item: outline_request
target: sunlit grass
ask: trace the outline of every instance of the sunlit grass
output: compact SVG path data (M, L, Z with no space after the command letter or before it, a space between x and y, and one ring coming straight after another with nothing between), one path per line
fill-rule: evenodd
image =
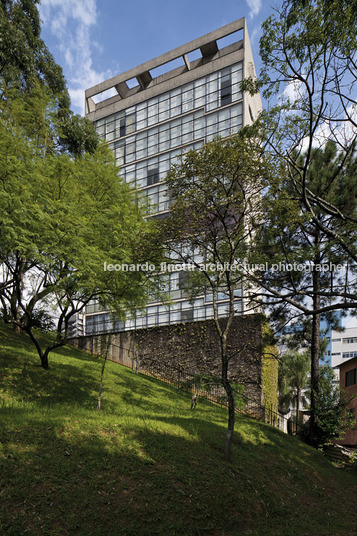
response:
M0 350L0 533L7 536L72 534L77 536L122 535L196 535L223 536L227 535L302 536L353 535L356 527L356 476L337 470L318 452L268 426L238 415L232 465L223 462L226 419L226 411L201 399L195 411L190 411L190 395L152 378L144 377L109 361L105 375L101 412L95 410L99 384L101 361L71 348L62 349L50 356L50 368L47 372L39 367L39 360L26 338L1 327L0 332L2 346Z

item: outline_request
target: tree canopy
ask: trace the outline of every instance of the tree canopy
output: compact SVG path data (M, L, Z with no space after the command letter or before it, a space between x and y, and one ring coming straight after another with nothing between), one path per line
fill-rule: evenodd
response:
M111 151L100 142L91 123L70 111L68 93L61 69L55 62L40 37L40 25L36 0L5 0L0 3L0 258L1 265L0 300L4 319L27 332L36 346L44 368L48 367L48 354L54 348L65 343L67 339L69 322L92 299L96 299L120 316L127 310L145 303L148 291L147 277L143 272L105 271L105 264L128 264L156 260L156 249L151 239L152 224L146 222L134 192L120 179ZM43 349L34 329L40 317L56 316L57 320L55 340Z
M168 174L167 182L172 198L169 217L161 222L162 236L172 259L192 266L194 270L186 272L186 289L191 298L207 293L212 296L214 322L220 343L221 359L221 382L227 394L229 409L229 416L225 455L226 461L230 459L231 445L234 428L235 408L234 396L228 373L229 362L235 355L236 349L229 348L228 337L234 316L243 310L242 301L243 271L240 266L249 257L253 234L256 226L261 217L261 196L264 185L264 178L269 172L269 162L263 157L261 148L248 129L239 132L236 136L226 139L218 139L206 144L196 151L187 151L181 164L173 167Z

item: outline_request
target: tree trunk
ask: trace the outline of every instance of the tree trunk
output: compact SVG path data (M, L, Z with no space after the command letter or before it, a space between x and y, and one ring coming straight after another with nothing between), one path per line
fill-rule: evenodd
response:
M50 353L46 350L43 354L42 351L40 357L41 361L41 365L44 369L48 369L49 368L48 357L48 353Z
M297 391L296 402L296 433L298 433L299 420L300 402L301 395L301 391L298 387Z
M319 369L320 347L320 313L315 313L312 317L311 353L311 412L309 432L309 440L312 445L314 444L316 435L316 408L319 384ZM313 277L313 310L315 311L319 309L321 304L320 294L321 288L321 273L314 266ZM319 250L320 243L320 232L317 227L315 235L315 246ZM319 265L321 262L321 256L319 251L315 254L314 265Z
M11 308L13 319L13 326L14 332L18 334L22 332L20 325L21 311L21 305L20 305L22 298L24 286L24 269L25 265L24 260L20 257L18 257L16 263L16 284L11 297Z
M229 381L228 380L228 361L226 356L222 354L222 384L226 392L228 401L228 425L226 439L224 458L226 462L231 462L231 449L233 437L234 428L235 420L235 405L233 392Z

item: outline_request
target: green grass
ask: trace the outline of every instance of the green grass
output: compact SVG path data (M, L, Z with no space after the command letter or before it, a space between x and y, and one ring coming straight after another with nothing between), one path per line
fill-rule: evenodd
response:
M0 325L0 442L0 533L9 536L33 535L86 536L112 535L141 536L159 535L212 536L258 535L265 536L351 536L357 534L356 515L357 475L338 470L318 452L270 427L243 416L237 418L232 465L222 461L227 412L200 399L196 412L190 411L190 396L156 380L138 375L118 365L108 362L105 377L101 412L95 411L101 364L100 360L70 348L63 349L50 356L50 368L47 372L39 366L39 360L25 336L17 336Z

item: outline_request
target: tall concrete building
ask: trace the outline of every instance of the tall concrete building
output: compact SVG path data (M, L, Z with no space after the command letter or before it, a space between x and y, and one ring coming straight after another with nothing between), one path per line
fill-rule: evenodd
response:
M85 96L86 117L94 123L97 133L112 147L121 176L147 198L153 217L162 218L169 209L169 200L165 183L165 177L171 166L189 149L195 149L217 136L225 137L238 131L241 127L254 121L262 107L259 95L253 97L240 91L240 83L244 77L255 75L254 63L245 20L242 18L225 26L99 84L87 90ZM198 297L192 305L179 285L183 275L182 271L164 275L172 302L169 306L158 302L149 304L145 313L138 313L135 318L129 318L124 322L117 322L114 328L119 331L213 318L212 295ZM101 310L99 304L93 303L87 306L84 316L84 334L104 332L113 328L109 313ZM228 297L223 294L219 296L219 314L225 317ZM237 289L236 293L238 314L244 310L241 289Z

